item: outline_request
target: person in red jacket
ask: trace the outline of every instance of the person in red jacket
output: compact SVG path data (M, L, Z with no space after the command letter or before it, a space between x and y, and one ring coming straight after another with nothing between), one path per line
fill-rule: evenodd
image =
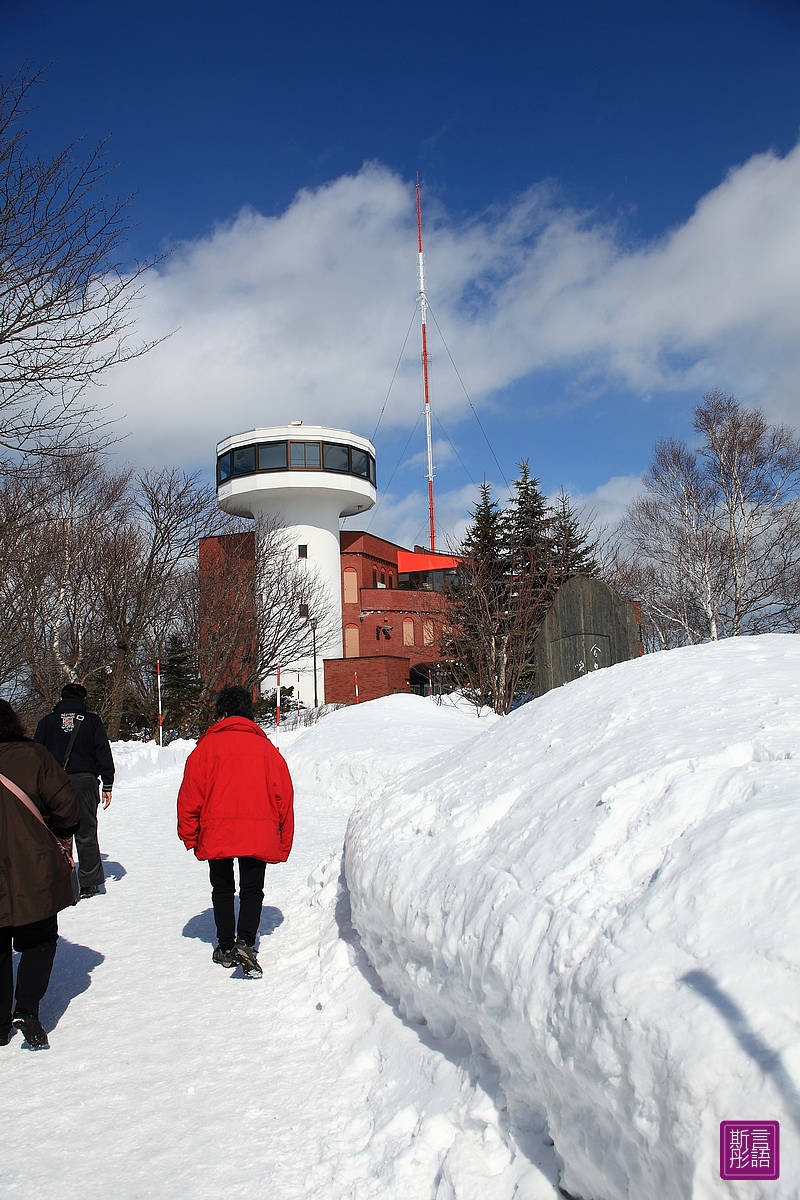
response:
M178 799L178 836L199 860L208 861L218 942L212 956L214 962L229 968L241 965L247 978L261 978L262 972L254 951L261 914L266 863L286 862L293 844L293 786L286 762L255 721L251 695L244 687L226 687L220 692L216 705L217 722L208 728L187 760ZM238 859L240 905L237 926L234 914L234 858Z

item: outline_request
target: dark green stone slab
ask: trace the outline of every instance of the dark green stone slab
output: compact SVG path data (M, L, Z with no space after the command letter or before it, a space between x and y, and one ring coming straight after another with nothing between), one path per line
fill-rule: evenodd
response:
M594 578L576 576L566 582L558 591L536 641L535 654L535 695L539 696L552 689L598 669L637 657L640 652L640 630L634 605L621 597L606 584Z

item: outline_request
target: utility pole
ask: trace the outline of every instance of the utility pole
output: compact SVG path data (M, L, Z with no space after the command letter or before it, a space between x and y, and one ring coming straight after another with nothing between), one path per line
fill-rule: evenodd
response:
M310 623L312 634L313 675L314 679L314 708L318 708L317 668L316 633L318 622L317 618L311 618Z

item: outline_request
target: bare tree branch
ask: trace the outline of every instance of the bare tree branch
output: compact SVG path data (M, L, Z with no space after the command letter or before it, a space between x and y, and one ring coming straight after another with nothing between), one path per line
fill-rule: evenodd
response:
M157 343L127 344L142 275L154 262L139 263L124 271L116 257L130 227L128 216L131 199L113 199L105 193L111 171L103 144L90 152L84 162L76 159L76 142L49 161L28 157L22 121L27 93L40 76L25 66L11 81L0 85L0 444L9 449L52 453L68 444L96 445L109 440L99 409L84 402L82 393L107 369L144 353Z
M664 646L738 635L796 628L800 603L796 584L800 573L800 444L786 426L769 426L760 411L743 409L733 396L717 390L707 394L694 411L694 427L701 440L696 453L675 439L662 439L656 444L653 463L643 479L646 491L627 507L615 548L616 585L626 594L634 587L642 600L644 618Z

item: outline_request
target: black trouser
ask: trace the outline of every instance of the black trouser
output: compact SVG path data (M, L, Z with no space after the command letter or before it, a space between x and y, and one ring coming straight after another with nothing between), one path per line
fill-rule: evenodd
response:
M70 780L78 795L80 814L80 829L75 836L76 854L78 861L78 876L81 889L103 885L104 880L104 871L99 848L97 815L100 796L97 777L87 773L70 774Z
M210 860L209 865L213 908L219 945L224 949L233 948L236 933L249 946L255 946L261 914L263 899L263 887L266 863L250 857L239 857L239 894L240 900L238 928L235 924L234 903L235 888L233 858Z
M16 1008L25 1009L38 1017L40 1000L47 990L56 949L58 935L57 916L53 916L22 926L7 926L0 929L0 1038L5 1038L11 1028L12 1004L14 997L12 948L21 953L17 972L16 993Z

